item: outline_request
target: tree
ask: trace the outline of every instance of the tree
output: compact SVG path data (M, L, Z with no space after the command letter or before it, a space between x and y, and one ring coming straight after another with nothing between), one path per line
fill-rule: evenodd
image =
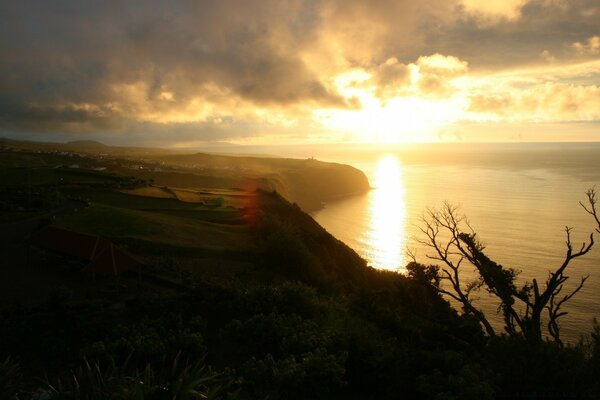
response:
M500 309L504 318L505 330L509 335L521 335L531 341L542 341L542 314L547 311L547 332L557 344L561 344L559 318L567 314L561 307L581 290L588 277L582 277L578 285L568 293L563 292L565 282L570 278L565 273L571 261L588 253L594 245L593 232L589 237L589 242L575 249L571 237L571 228L566 227L566 252L562 264L548 274L545 284L541 286L537 279L521 284L517 282L519 271L512 268L506 268L487 257L484 252L485 247L478 239L465 217L459 215L456 207L447 203L439 210L429 209L424 216L421 230L426 238L418 241L434 252L426 256L442 265L425 265L418 263L414 257L407 267L410 276L425 283L438 292L451 298L461 304L464 313L477 319L489 336L495 336L496 332L485 313L473 303L472 295L483 287L500 301ZM586 192L588 205L580 202L585 211L593 216L596 226L596 231L600 233L600 221L596 207L597 201L595 189L590 189ZM465 263L472 264L479 276L470 282L463 282L462 268Z

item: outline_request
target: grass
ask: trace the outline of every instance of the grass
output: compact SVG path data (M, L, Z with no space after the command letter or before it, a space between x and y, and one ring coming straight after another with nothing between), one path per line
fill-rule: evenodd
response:
M58 169L50 168L54 163L37 163L35 168L19 168L0 162L0 178L4 178L0 184L8 194L16 187L31 183L33 191L45 194L58 192L61 198L76 198L90 201L90 206L73 213L58 217L54 222L57 226L76 231L103 236L125 248L142 261L152 262L153 258L168 256L178 263L180 258L188 271L205 275L207 269L216 268L217 273L231 273L232 268L255 259L256 243L242 209L250 204L256 203L255 194L240 190L150 186L144 186L128 177L83 169ZM0 212L0 222L11 222L37 216L32 212L11 212Z
M179 189L177 190L173 190L173 193L176 195L177 199L183 202L197 203L201 203L204 201L204 197L195 192L190 190L185 190Z
M75 169L56 169L44 167L34 168L22 168L0 167L0 179L2 186L45 185L86 184L112 184L127 180L127 178L100 172L87 170L83 169L79 170Z
M220 250L197 247L188 247L174 244L164 243L158 243L154 241L136 238L122 238L118 240L119 244L124 245L133 252L142 254L155 256L174 255L183 258L206 258L230 260L244 261L248 261L248 252L243 250L237 249Z
M165 199L139 197L109 192L99 193L93 199L109 201L101 203L94 203L88 208L64 217L57 221L57 225L73 230L96 234L110 238L135 238L157 243L183 247L208 249L218 251L240 249L240 243L252 243L247 227L242 224L243 220L237 210L200 210L186 209L190 204ZM184 209L170 208L162 209L158 206L165 206L165 200L169 201L169 206L181 205ZM123 208L113 205L119 197L124 199ZM133 205L144 206L140 209L135 209Z
M243 243L248 243L251 239L248 235L247 228L243 226L237 226L221 224L195 219L197 220L156 212L146 212L145 215L153 221L161 224L161 231L159 235L153 235L149 238L155 241L165 243L190 247L194 247L207 248L216 250L239 249Z
M130 195L135 195L143 197L160 198L167 198L171 199L176 198L171 191L167 190L164 187L150 186L147 187L135 188L136 189L121 191L124 193Z
M185 203L173 198L161 198L127 194L114 190L100 189L90 190L90 188L75 187L67 190L67 193L74 197L78 197L86 199L92 202L104 204L122 208L126 208L136 210L154 210L177 209L192 209L197 205L189 203Z
M206 209L218 210L227 206L238 207L243 207L249 203L251 198L256 195L242 190L226 189L213 189L215 190L187 188L188 189L153 186L148 186L129 190L121 190L120 193L142 197L164 199L177 199L180 203L176 203L178 207L185 208L189 207L182 203L193 203L198 206L197 211L203 208L200 206L206 206Z
M35 211L12 211L8 212L0 212L0 224L16 222L26 220L31 218L40 217L44 215L44 213L40 211L39 212Z
M144 217L143 213L132 210L101 204L93 204L88 208L64 217L57 221L57 225L61 226L68 229L110 237L143 236L160 234L161 230L161 225L150 220Z
M187 210L162 210L161 214L166 215L170 215L174 217L215 223L233 225L240 225L245 223L245 221L238 210L229 208L225 209L213 209L197 208L199 209Z

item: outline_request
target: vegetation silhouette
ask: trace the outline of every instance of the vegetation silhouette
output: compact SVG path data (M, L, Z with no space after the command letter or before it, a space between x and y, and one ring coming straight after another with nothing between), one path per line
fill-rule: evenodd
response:
M439 267L411 268L411 276L372 268L352 250L326 231L297 206L276 192L259 190L251 196L255 208L233 201L240 193L237 189L198 194L203 199L225 198L235 206L187 203L176 197L185 194L170 182L161 182L154 173L132 177L103 172L47 167L65 161L57 154L3 153L2 162L27 162L18 170L5 165L6 179L18 187L30 169L29 160L51 158L33 172L41 179L36 190L44 198L56 195L58 176L62 198L86 198L91 207L54 221L105 236L147 260L142 292L137 285L116 288L115 284L94 287L101 290L82 295L84 277L71 281L63 272L70 264L61 257L42 263L31 276L32 289L47 276L57 278L43 285L50 290L29 292L40 301L31 304L0 303L0 399L165 399L207 398L222 399L429 399L600 398L600 326L578 344L529 339L515 321L513 334L486 335L485 327L473 313L457 312L440 292L443 274ZM458 242L486 272L481 288L494 285L508 304L517 284L512 273L488 259L476 237L459 233ZM561 316L563 294L553 290L546 306L552 306L558 320ZM4 252L11 236L17 251L24 243L12 232L5 232ZM0 194L13 215L12 187ZM137 283L137 276L123 275L121 284ZM151 186L141 180L151 178L167 188ZM596 217L595 203L586 203L586 210ZM81 167L97 161L78 158ZM566 265L555 281L565 278ZM530 294L535 302L535 289L532 283ZM157 198L139 194L160 193ZM518 297L511 306L518 311ZM139 189L138 195L123 193ZM573 249L568 260L581 249ZM7 288L16 284L2 281ZM540 298L547 288L540 287Z
M583 288L588 276L583 277L573 290L566 292L565 285L569 278L566 274L566 269L574 259L584 256L591 250L594 244L593 231L589 236L589 242L583 244L578 249L574 247L571 237L571 228L566 226L566 253L562 263L554 270L549 272L544 285L540 286L537 279L520 284L516 281L520 271L513 268L506 268L492 260L483 252L485 248L464 216L459 215L457 207L445 202L441 210L429 209L423 217L423 224L420 228L427 238L418 241L434 251L426 257L441 262L441 265L425 265L417 262L415 258L406 266L410 276L428 285L440 294L445 295L459 303L464 313L473 317L479 322L490 337L498 335L487 315L474 304L472 294L483 288L498 299L504 320L504 329L507 334L513 336L519 335L531 342L541 342L543 338L543 312L546 311L546 332L558 345L562 345L560 334L559 318L567 314L561 307ZM600 221L596 207L597 201L596 192L593 188L586 191L587 203L580 203L584 210L592 216L596 224L595 231L600 232ZM462 282L465 263L474 267L478 274L476 279L466 282Z

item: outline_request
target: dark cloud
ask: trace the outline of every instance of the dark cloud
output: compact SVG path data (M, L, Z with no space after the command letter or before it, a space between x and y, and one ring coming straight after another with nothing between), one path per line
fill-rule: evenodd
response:
M391 57L395 57L402 63L408 63L425 54L432 54L420 52L426 44L427 33L438 29L452 18L454 8L458 0L374 0L370 1L356 0L323 0L323 9L326 38L342 48L347 61L353 66L366 67L371 67L382 64Z
M45 105L25 104L13 102L6 102L3 98L0 102L0 125L5 129L20 130L56 131L79 132L86 132L100 130L113 130L119 127L121 118L110 110L106 110L101 108L87 109L73 106L68 106L62 107Z
M60 129L60 120L67 126L74 124L90 127L107 128L125 118L144 120L144 114L170 111L186 106L195 99L219 104L223 97L238 97L253 105L284 105L311 102L322 107L345 107L344 99L326 88L315 71L311 71L299 56L311 40L319 20L309 2L283 2L273 1L251 2L240 1L187 1L159 2L95 1L7 2L0 6L2 36L0 46L3 56L0 65L0 113L3 126L13 128L39 126L41 130ZM166 93L171 102L161 101ZM216 90L206 91L207 84Z
M531 0L520 7L520 17L513 19L500 19L491 21L482 16L466 13L464 8L457 8L460 12L454 22L442 25L438 29L427 32L426 46L422 46L414 51L419 52L427 51L453 55L469 62L473 69L482 68L495 68L539 63L539 57L543 52L559 59L572 59L575 54L572 43L583 42L600 31L600 6L597 0L577 0L567 1Z
M376 75L377 82L380 87L396 86L408 84L410 79L410 70L407 65L399 63L397 59L391 58L377 68Z

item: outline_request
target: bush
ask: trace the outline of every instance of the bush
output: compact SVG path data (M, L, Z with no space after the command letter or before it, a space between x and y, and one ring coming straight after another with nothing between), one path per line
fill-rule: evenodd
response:
M483 355L488 366L496 375L495 383L501 396L507 398L513 398L515 393L545 397L551 397L557 394L564 397L574 398L583 392L597 378L590 375L586 368L586 364L582 352L575 348L569 347L564 348L553 342L542 342L538 344L533 344L523 338L503 336L503 337L492 338L484 349Z
M314 288L301 283L284 282L283 284L275 286L271 285L262 285L244 292L239 301L235 306L239 310L244 312L248 315L277 313L284 314L295 314L304 317L315 317L324 307L320 302L317 292Z
M82 350L82 355L87 358L105 361L112 359L117 360L123 360L131 356L137 363L156 362L164 358L164 354L174 354L178 351L182 351L188 357L201 358L207 352L202 333L190 329L190 327L172 326L166 321L157 321L126 325L120 325L115 328L111 336L94 342Z
M320 283L326 281L326 276L323 270L319 259L314 256L303 242L302 237L289 229L282 228L277 231L269 235L262 244L260 251L260 264L271 271L290 279L311 283Z
M241 365L242 375L246 380L248 389L254 398L268 396L272 398L322 398L342 386L344 381L347 352L338 348L334 336L325 329L321 328L316 322L304 319L297 315L271 314L257 314L244 321L234 320L222 329L221 334L225 342L221 347L235 349L230 356L234 365Z
M243 374L249 386L250 393L255 396L277 399L327 399L344 385L345 370L344 365L346 354L329 354L326 349L320 347L313 351L307 352L297 356L290 355L276 359L270 354L261 359L253 358L245 363L243 369Z

